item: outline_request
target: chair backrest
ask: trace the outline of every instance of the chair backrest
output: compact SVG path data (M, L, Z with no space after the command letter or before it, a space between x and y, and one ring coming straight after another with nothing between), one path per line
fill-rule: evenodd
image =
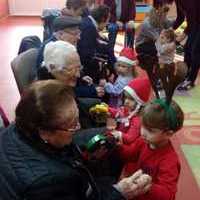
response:
M18 50L18 55L28 50L28 49L35 48L39 48L41 45L41 41L39 37L35 35L31 36L27 36L23 38L20 44L19 51Z
M13 60L11 63L11 67L14 74L15 79L19 90L20 94L23 92L24 88L28 86L36 77L36 64L38 53L38 49L34 48L32 48L22 53L15 58Z

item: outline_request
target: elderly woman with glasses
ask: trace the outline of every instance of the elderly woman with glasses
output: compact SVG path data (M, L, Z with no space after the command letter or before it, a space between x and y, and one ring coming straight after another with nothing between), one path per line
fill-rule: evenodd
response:
M1 162L0 167L0 189L1 199L8 200L14 199L39 200L91 200L96 199L107 200L111 199L116 200L133 197L139 193L143 193L147 191L151 184L151 179L140 171L129 177L123 179L119 182L113 185L106 182L102 184L93 177L91 175L88 169L83 165L81 154L75 145L72 144L72 136L78 128L78 117L79 113L70 88L58 81L54 80L40 81L34 83L26 90L17 106L15 123L12 124L0 134L0 158Z

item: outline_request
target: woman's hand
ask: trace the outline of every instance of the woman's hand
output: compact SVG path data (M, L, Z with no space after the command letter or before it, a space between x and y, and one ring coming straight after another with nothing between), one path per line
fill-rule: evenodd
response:
M93 83L93 79L89 76L85 76L81 78L83 79L82 80L86 82L88 85L92 85Z
M136 185L137 183L138 189L135 194L137 195L135 196L139 195L144 194L150 190L152 183L152 179L149 175L145 174L142 174L139 178L135 180Z
M142 170L137 170L133 175L126 178L124 178L114 186L126 199L130 199L134 198L134 197L145 193L150 190L152 181L152 179L149 175L145 174L142 173Z

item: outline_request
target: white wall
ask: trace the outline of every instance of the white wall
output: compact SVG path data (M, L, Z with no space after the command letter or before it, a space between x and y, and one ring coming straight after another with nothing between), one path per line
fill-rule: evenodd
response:
M65 4L66 0L9 0L9 5L10 15L35 16L41 16L42 10L45 8L63 8Z

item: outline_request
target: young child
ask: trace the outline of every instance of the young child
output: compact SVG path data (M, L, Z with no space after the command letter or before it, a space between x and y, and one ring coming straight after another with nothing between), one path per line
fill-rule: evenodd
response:
M140 120L140 112L145 103L148 101L150 95L151 87L150 83L148 79L149 78L137 78L133 80L124 88L123 92L124 94L124 103L122 107L116 109L111 107L110 106L109 111L111 115L111 120L109 117L107 123L107 128L109 129L113 129L115 130L111 130L111 134L115 136L119 141L120 143L125 144L129 144L133 143L140 134L141 123ZM118 124L118 126L113 123L112 124L113 118Z
M170 141L170 139L176 132L182 128L184 119L184 115L183 112L179 106L175 101L172 101L171 104L167 104L165 99L157 99L147 104L143 111L141 135L131 146L125 145L121 146L120 153L123 160L127 162L124 167L122 174L122 177L125 177L132 173L138 169L142 169L143 172L149 174L152 178L152 184L151 188L149 192L143 195L134 198L134 200L146 200L144 199L153 200L174 200L177 189L177 184L179 176L180 170L180 163L177 155Z
M175 34L172 28L168 29L163 29L161 32L159 37L155 43L156 48L159 67L159 75L162 80L162 85L160 80L157 82L157 86L159 90L161 90L167 87L168 87L170 78L173 76L175 68L175 64L174 61L176 45L175 42Z
M175 51L176 47L175 40L175 34L173 30L174 29L165 29L163 30L162 30L160 35L155 44L156 46L158 59L159 61L160 68L164 68L165 66L169 66L173 64L174 63Z
M113 107L118 107L122 105L122 93L123 89L136 75L136 71L134 67L135 66L137 62L135 50L134 52L133 49L129 48L125 48L120 52L120 56L119 56L115 65L117 74L118 76L114 83L108 82L104 81L106 80L101 80L100 82L100 86L103 86L105 90L106 93L110 95L109 100L109 105Z

